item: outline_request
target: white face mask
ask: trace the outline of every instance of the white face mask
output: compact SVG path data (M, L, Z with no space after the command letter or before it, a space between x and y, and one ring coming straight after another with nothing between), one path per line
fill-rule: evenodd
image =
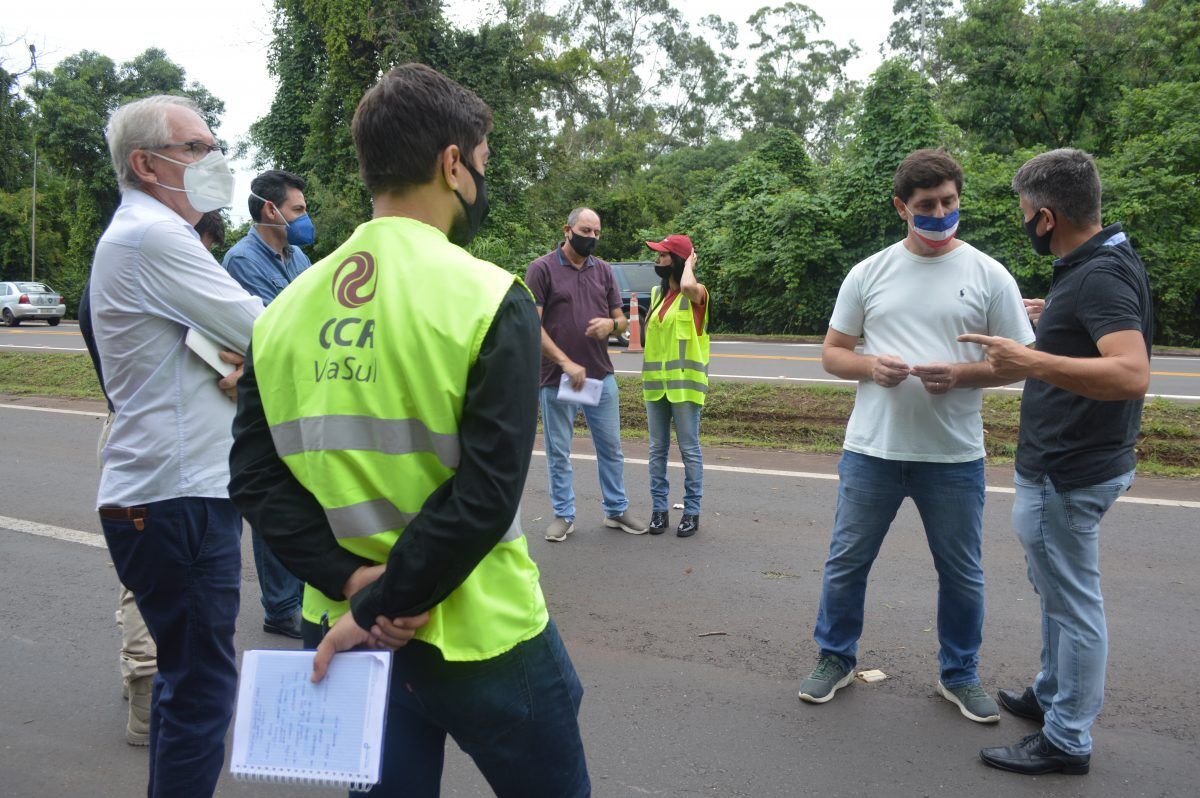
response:
M235 180L234 176L223 153L215 149L199 161L185 163L151 151L153 155L184 167L184 187L180 188L158 183L161 187L169 190L186 192L189 203L197 212L204 213L232 205Z

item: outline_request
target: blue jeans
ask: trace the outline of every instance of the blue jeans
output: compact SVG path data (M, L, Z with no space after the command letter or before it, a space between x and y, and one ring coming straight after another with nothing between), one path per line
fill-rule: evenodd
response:
M293 575L269 549L258 532L252 529L252 547L261 593L261 600L266 620L279 622L288 620L300 611L303 591L303 582Z
M150 731L148 796L168 798L212 797L223 765L225 737L234 706L237 678L234 644L235 623L239 609L242 521L231 500L187 497L146 504L147 515L139 531L137 521L101 518L104 535L119 579L132 593L158 649L158 672L153 685Z
M824 570L821 600L814 636L822 655L836 655L847 669L855 667L857 643L862 631L867 578L884 538L905 496L912 498L920 514L938 577L937 623L941 682L949 689L979 682L977 667L984 615L984 579L981 565L982 523L985 489L983 459L962 463L944 463L886 460L845 450L840 461L837 508L829 555Z
M555 517L573 521L576 515L575 498L572 481L573 469L570 458L574 421L580 409L583 411L596 453L599 479L605 516L610 518L622 515L628 507L623 480L624 459L621 447L618 392L615 379L612 374L605 376L600 404L594 407L560 402L556 399L558 386L549 386L540 388L540 397L551 501Z
M591 789L578 722L583 689L552 619L542 633L493 659L477 662L445 662L438 649L415 639L394 654L387 711L381 782L366 794L377 798L436 798L440 793L446 733L472 758L498 798L587 798ZM304 621L305 645L314 648L319 639L318 625Z
M670 509L667 465L672 419L675 425L677 443L684 465L684 514L699 516L703 491L703 463L699 437L701 406L693 402L672 403L664 397L658 400L646 402L646 408L649 437L649 476L653 511L664 512Z
M1088 487L1058 492L1047 477L1035 481L1015 476L1016 496L1012 514L1014 528L1025 552L1029 579L1040 598L1042 611L1042 643L1040 669L1032 688L1045 714L1043 733L1051 742L1069 754L1080 755L1092 752L1090 728L1102 707L1107 656L1107 628L1100 583L1099 550L1100 520L1119 496L1129 488L1135 473L1131 471L1114 479Z

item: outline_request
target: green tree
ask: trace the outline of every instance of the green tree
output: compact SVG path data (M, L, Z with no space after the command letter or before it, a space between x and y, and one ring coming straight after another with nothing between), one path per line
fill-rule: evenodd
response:
M893 7L894 18L885 41L880 47L880 53L906 58L921 73L935 82L940 82L944 75L944 66L938 56L938 43L942 26L953 10L951 0L894 0Z
M809 7L797 2L788 2L778 7L763 7L751 15L747 23L759 39L749 47L757 53L755 78L743 91L743 100L751 128L758 131L773 127L783 127L804 138L812 132L821 114L822 99L846 84L845 66L860 51L852 41L847 47L838 47L831 40L811 38L820 32L824 21Z
M963 17L945 21L939 52L950 77L942 86L949 118L964 129L982 149L1004 152L1019 148L1077 146L1099 154L1106 153L1111 143L1111 110L1119 100L1122 88L1139 84L1133 35L1136 12L1114 0L1046 0L1038 4L1033 14L1026 12L1024 0L965 0Z

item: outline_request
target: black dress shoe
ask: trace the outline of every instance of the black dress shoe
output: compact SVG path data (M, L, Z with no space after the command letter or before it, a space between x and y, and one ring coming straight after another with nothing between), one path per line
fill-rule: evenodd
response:
M289 618L277 620L265 619L263 625L263 631L267 633L280 635L294 639L302 639L301 624L301 617L298 612Z
M698 531L699 525L699 520L698 515L688 515L683 515L677 528L676 535L679 537L689 537L693 535Z
M1045 714L1037 700L1032 687L1027 687L1022 694L1003 689L999 690L997 696L999 702L1009 713L1038 722L1043 723Z
M1055 773L1061 773L1069 775L1082 775L1089 772L1090 764L1090 755L1069 755L1051 743L1040 731L1023 739L1014 746L985 748L980 751L980 756L984 763L995 768L1026 775L1041 775Z
M648 529L650 535L656 535L663 534L669 524L669 513L665 511L653 511Z

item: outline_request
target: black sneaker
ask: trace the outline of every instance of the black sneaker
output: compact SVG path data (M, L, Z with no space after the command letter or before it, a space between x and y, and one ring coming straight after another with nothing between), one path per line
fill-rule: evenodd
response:
M999 704L1010 713L1040 723L1044 722L1044 711L1041 707L1031 687L1027 687L1022 694L1003 689L999 690L998 695Z
M279 635L294 639L302 639L301 624L301 615L297 613L288 618L276 620L266 619L263 624L263 631L267 633Z
M1090 754L1078 755L1067 754L1052 743L1040 731L1024 738L1013 746L983 748L980 752L981 760L989 766L1008 771L1028 775L1040 775L1054 773L1062 773L1068 775L1079 775L1088 774L1090 767Z
M649 529L650 535L659 535L664 533L669 523L669 513L665 511L654 511L652 514Z
M699 528L699 519L698 515L692 515L684 514L677 528L676 535L679 537L689 537L695 535Z

